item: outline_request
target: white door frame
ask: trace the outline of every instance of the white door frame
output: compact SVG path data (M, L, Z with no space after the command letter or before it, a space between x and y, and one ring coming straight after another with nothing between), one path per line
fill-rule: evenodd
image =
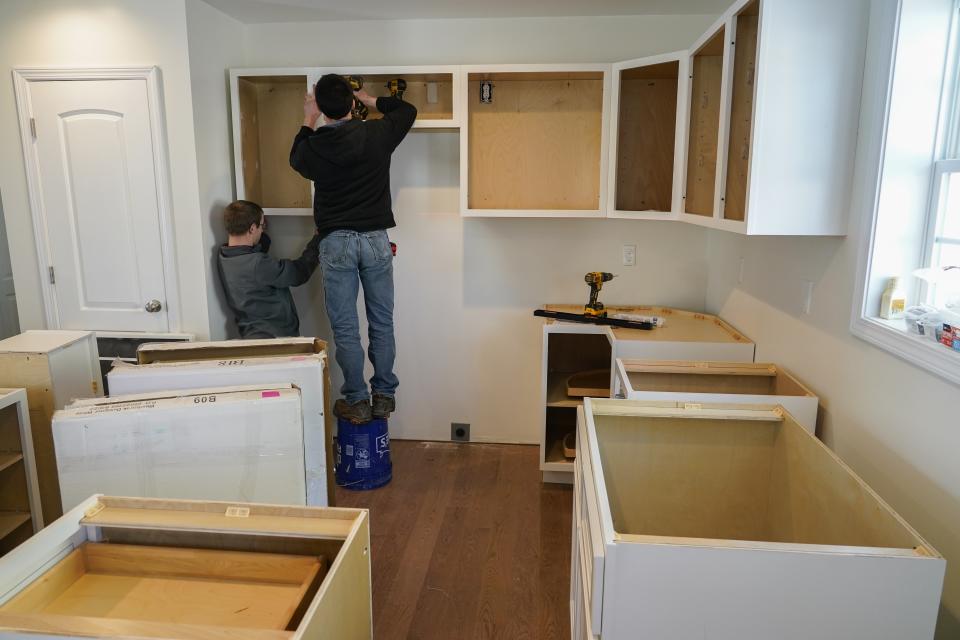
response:
M38 81L127 80L144 80L146 84L157 191L166 310L170 332L179 332L181 326L179 288L177 282L169 168L159 67L83 68L16 68L12 71L27 182L47 328L60 329L60 319L56 290L49 279L50 255L47 217L42 197L39 161L31 126L33 110L30 98L29 83Z

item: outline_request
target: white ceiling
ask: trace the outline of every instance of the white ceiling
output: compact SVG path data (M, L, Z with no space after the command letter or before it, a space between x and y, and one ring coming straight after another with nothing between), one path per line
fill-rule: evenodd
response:
M534 17L697 14L718 15L729 6L732 0L470 0L314 0L205 0L211 5L240 21L248 24L282 22L349 20Z

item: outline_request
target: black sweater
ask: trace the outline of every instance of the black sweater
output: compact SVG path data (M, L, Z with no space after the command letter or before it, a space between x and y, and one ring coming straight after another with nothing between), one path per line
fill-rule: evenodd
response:
M365 121L354 119L339 124L323 126L315 131L302 126L293 143L290 155L290 164L299 174L314 182L314 216L319 235L324 236L335 230L349 230L364 232L396 227L392 210L389 175L391 154L403 139L416 119L417 111L413 105L391 97L382 97L377 99L377 109L385 116L381 119Z

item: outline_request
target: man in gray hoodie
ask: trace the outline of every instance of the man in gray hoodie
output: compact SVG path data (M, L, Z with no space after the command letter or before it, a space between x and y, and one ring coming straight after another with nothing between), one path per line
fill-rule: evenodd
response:
M319 236L315 235L307 245L300 257L296 260L271 258L268 254L270 239L264 232L266 222L262 208L258 204L240 199L224 208L223 218L228 235L228 242L220 247L218 259L219 274L228 304L235 315L236 323L242 338L268 338L299 336L299 320L289 287L305 284L318 265L318 250Z

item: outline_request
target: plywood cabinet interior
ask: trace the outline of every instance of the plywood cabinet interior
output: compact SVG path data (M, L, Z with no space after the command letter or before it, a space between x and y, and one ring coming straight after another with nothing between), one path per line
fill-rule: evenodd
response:
M693 52L690 63L690 94L689 125L684 212L702 216L713 216L721 114L723 65L725 44L725 26L721 27Z
M0 561L0 635L6 638L33 638L43 634L65 637L204 639L324 640L372 638L368 515L363 510L93 496Z
M613 210L610 217L627 217L642 218L646 212L654 218L663 218L678 209L682 191L682 171L680 166L684 152L685 126L683 118L688 91L688 63L686 51L615 64L612 91L613 116L611 130L611 173L610 188L613 193Z
M598 217L604 214L606 198L605 188L606 143L607 67L603 65L581 65L576 68L516 67L485 70L466 67L467 125L461 137L461 208L465 216L561 216ZM489 100L481 99L481 83L490 83Z
M580 505L578 531L585 598L593 615L593 632L604 639L700 637L705 629L720 637L748 640L823 638L851 640L890 640L933 638L946 561L834 454L788 415L765 409L733 409L726 405L694 407L629 401L587 399L583 409L575 489Z
M238 188L238 197L256 202L266 209L306 209L311 207L311 184L290 168L289 157L291 144L303 121L303 100L308 88L307 75L282 75L260 76L252 75L236 77L240 131L240 156L242 167L242 191Z
M819 402L817 396L786 370L771 363L750 363L726 362L634 360L617 358L613 386L613 397L634 400L697 403L728 403L736 405L755 404L783 406L810 434L815 434Z
M734 45L735 49L733 66L725 188L722 203L724 219L742 221L746 220L746 211L755 92L760 0L753 0L735 15Z
M387 82L400 78L406 81L406 89L402 99L417 107L417 121L450 121L454 120L453 95L454 73L404 73L400 71L393 74L375 74L357 73L344 75L362 75L364 82L364 90L372 96L381 97L390 96ZM377 119L383 116L374 109L371 109L367 119Z

